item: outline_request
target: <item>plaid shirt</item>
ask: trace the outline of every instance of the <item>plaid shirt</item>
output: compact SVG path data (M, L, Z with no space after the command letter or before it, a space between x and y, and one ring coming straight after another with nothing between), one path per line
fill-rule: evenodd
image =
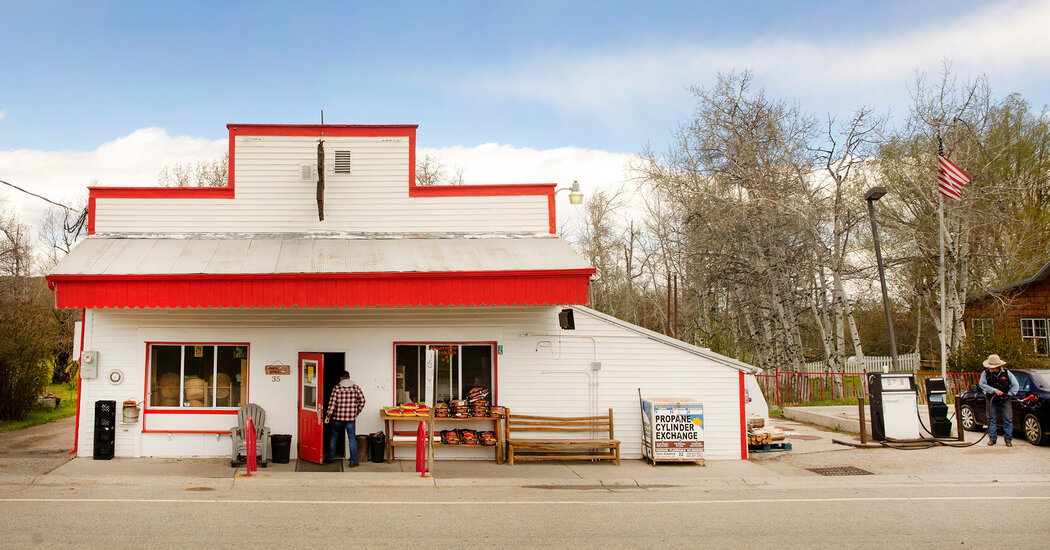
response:
M331 393L325 420L326 422L333 418L339 421L355 421L358 415L364 407L366 402L364 394L357 384L348 387L340 385L336 386Z

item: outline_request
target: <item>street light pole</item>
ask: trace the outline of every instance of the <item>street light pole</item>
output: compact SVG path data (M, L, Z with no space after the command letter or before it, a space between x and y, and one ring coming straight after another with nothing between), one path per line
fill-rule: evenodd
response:
M883 264L877 227L874 212L874 203L887 193L885 187L872 187L865 195L872 230L878 270L881 286L882 296L888 332L891 357L892 371L899 371L899 365L894 330L890 310L887 286L884 273Z

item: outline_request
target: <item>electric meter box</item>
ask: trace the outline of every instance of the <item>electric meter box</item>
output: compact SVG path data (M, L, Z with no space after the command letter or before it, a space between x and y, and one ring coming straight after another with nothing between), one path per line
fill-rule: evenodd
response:
M870 410L872 439L878 441L890 439L899 440L916 439L920 438L915 379L913 373L892 373L868 372L867 376Z
M80 368L80 377L86 379L92 379L97 378L98 372L98 363L99 351L83 351L82 354Z

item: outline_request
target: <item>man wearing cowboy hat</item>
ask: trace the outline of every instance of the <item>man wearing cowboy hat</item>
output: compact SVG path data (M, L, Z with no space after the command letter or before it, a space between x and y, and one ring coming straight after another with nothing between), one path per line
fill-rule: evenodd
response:
M1008 370L1000 368L1007 364L997 354L992 354L982 363L987 368L982 372L978 386L985 392L988 423L988 445L995 445L997 434L997 413L1002 416L1005 442L1007 447L1012 447L1013 423L1013 415L1010 397L1016 394L1019 388L1018 380Z

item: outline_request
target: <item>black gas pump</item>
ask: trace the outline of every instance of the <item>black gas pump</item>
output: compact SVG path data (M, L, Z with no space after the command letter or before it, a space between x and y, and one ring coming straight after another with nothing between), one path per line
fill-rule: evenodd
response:
M945 438L950 437L951 431L951 422L947 419L948 407L946 401L947 391L945 383L943 378L931 378L925 379L925 386L927 394L927 398L928 412L931 425L930 430L934 438Z

